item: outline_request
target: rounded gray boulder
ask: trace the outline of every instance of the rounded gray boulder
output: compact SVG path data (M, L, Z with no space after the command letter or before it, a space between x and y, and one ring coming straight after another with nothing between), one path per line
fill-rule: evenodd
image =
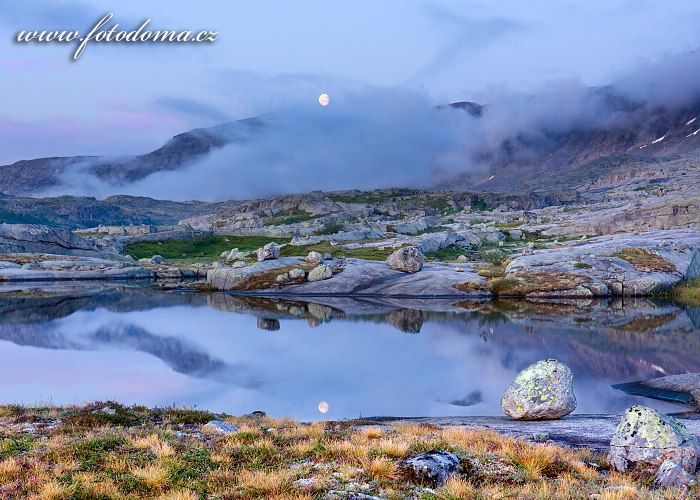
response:
M576 407L576 400L573 390L573 374L570 368L564 364L554 359L547 359L533 364L520 372L503 394L501 402L501 408L506 415L518 420L538 420L557 419L571 413Z
M329 265L322 264L312 269L308 274L307 280L311 282L324 280L328 279L332 277L332 269Z
M410 273L415 273L421 270L425 261L425 258L421 251L416 247L412 246L407 246L397 250L388 256L386 262L389 267L395 270Z

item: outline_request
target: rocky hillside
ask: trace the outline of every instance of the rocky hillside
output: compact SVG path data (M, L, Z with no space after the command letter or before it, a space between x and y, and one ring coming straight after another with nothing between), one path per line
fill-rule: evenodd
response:
M133 224L166 225L176 224L180 219L198 216L233 208L237 202L209 203L196 201L186 202L174 202L134 196L114 196L101 200L90 197L79 197L67 196L43 198L31 198L0 195L0 222L20 224L43 224L61 228L72 229L90 228L100 225L117 225L124 226ZM0 175L0 183L6 178Z
M175 136L163 146L149 153L131 157L121 157L117 158L85 156L62 158L44 158L19 161L10 165L0 166L0 192L9 195L31 196L39 194L60 185L62 176L69 172L80 172L91 173L106 181L116 184L129 183L142 179L155 172L180 169L213 150L228 144L246 141L247 137L260 131L263 126L259 118L252 118L223 124L208 128L196 129Z
M526 131L504 140L497 150L483 151L477 161L488 166L487 170L477 174L466 174L441 186L456 189L494 191L564 186L574 188L597 180L610 173L629 166L645 168L679 158L697 159L700 154L700 100L689 106L681 108L667 108L633 103L618 97L608 97L610 119L607 125L593 126L582 124L577 127L558 130L546 127Z

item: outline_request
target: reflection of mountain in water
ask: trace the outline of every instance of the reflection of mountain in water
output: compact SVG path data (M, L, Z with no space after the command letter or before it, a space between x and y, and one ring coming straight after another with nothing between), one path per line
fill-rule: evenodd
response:
M200 352L178 339L153 335L141 327L125 324L113 324L106 327L102 327L95 332L91 339L98 343L106 345L119 347L148 353L166 362L173 370L190 375L204 376L222 369L225 365L221 361L213 360L208 354Z
M198 294L179 292L157 292L150 288L145 287L95 283L79 287L69 292L40 291L35 293L19 292L0 295L0 324L21 323L33 323L52 320L68 316L80 310L90 311L101 308L114 312L144 311L160 307L189 306L201 306L206 304L206 296Z
M628 300L586 301L558 304L521 301L467 301L435 300L405 301L399 299L331 297L314 298L314 303L289 299L176 292L162 292L147 288L118 288L99 291L92 295L75 293L69 294L13 295L0 298L0 338L21 345L58 349L92 350L116 347L147 353L164 361L175 371L201 377L234 379L250 387L265 374L255 374L250 366L232 366L178 338L154 334L141 327L121 321L101 326L84 337L66 337L57 327L56 319L69 316L78 310L93 311L101 308L123 313L175 306L201 307L208 306L219 311L258 317L258 328L284 333L286 322L304 320L312 327L335 320L389 324L405 333L419 333L428 324L440 325L440 335L480 335L484 340L477 344L484 354L499 359L502 366L511 369L520 369L531 362L533 355L555 357L568 364L575 372L620 381L700 370L700 330L694 320L697 310L686 311L672 303L659 303L648 300ZM476 399L469 395L457 404L466 404Z

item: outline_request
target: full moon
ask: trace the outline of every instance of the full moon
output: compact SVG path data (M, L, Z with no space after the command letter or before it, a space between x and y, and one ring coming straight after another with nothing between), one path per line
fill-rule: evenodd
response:
M325 93L324 93L319 96L318 101L321 106L326 106L329 104L330 100L329 95Z
M329 404L325 401L321 401L318 405L318 409L320 412L325 414L326 413L329 411Z

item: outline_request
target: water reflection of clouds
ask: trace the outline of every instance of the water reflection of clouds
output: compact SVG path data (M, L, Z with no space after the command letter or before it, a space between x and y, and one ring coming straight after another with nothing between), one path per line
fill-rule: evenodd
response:
M54 335L67 348L43 349L0 341L0 355L6 360L0 368L0 399L7 402L37 403L43 398L58 404L97 399L108 399L152 405L189 405L237 414L261 409L274 416L289 415L300 419L340 418L376 415L499 415L500 394L523 366L548 356L560 354L576 361L576 366L587 366L587 351L563 352L567 343L524 344L518 336L551 334L556 325L539 326L530 333L524 333L524 326L507 321L491 326L485 341L482 325L476 317L436 322L425 318L418 334L405 334L390 324L371 321L356 322L338 319L311 329L305 320L282 319L278 331L261 330L255 315L225 312L205 307L178 306L130 312L111 312L104 309L86 310L37 326ZM608 388L612 380L591 371L576 373L576 390L580 413L618 411L634 400ZM320 413L319 402L328 402L327 414Z

